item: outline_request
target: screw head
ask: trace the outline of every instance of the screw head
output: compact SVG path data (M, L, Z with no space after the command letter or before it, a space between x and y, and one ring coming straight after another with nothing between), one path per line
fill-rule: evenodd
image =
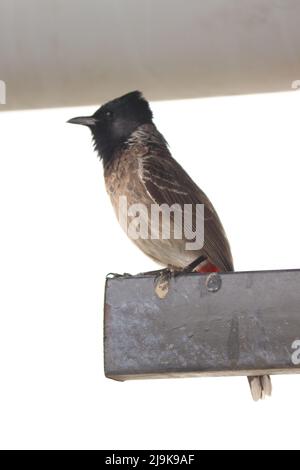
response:
M222 282L221 276L217 273L212 273L207 277L206 282L206 286L208 291L211 292L216 292L221 288Z

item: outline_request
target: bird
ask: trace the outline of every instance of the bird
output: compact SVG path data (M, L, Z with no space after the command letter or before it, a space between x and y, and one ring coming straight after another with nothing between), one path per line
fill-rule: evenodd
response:
M134 243L147 255L160 265L165 267L165 272L176 273L191 271L202 273L234 271L233 259L228 239L217 212L209 199L177 161L172 156L167 142L154 123L152 111L148 102L140 91L132 91L105 103L92 115L73 118L66 122L86 126L91 130L94 148L102 162L106 189L119 222L123 215L120 209L120 198L125 196L130 205L138 204L150 209L153 204L159 206L166 204L170 207L174 205L182 210L185 204L191 207L192 215L189 228L192 233L195 228L195 207L201 204L204 208L204 239L200 249L188 249L186 231L181 238L175 238L174 231L176 224L174 211L172 222L173 231L168 239L161 236L162 222L157 228L156 237L146 236L133 238ZM247 377L254 401L271 394L271 381L268 375ZM149 220L147 220L147 235L149 232Z

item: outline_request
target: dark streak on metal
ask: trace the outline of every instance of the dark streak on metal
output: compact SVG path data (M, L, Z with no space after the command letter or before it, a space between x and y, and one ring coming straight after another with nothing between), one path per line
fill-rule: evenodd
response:
M228 358L232 363L233 366L236 366L238 362L240 354L240 348L239 327L239 320L237 316L233 317L230 323L230 330L228 338L227 347Z

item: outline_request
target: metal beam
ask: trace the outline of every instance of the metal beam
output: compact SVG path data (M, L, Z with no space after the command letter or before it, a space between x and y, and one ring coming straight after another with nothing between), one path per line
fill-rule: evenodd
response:
M280 271L248 272L202 275L192 273L171 279L164 297L160 295L156 285L156 278L152 275L115 277L107 279L105 293L105 320L104 329L105 373L107 377L118 380L217 375L246 375L288 373L300 373L300 270Z
M300 73L300 2L296 0L188 0L65 0L61 1L45 0L0 0L0 79L6 83L6 105L0 105L0 110L99 104L133 89L141 89L149 100L174 99L291 90L292 83L299 87Z

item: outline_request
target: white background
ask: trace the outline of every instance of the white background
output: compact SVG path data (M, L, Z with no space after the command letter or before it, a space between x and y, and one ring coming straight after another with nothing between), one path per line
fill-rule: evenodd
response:
M103 373L102 331L102 312L104 281L106 272L137 272L157 268L125 236L116 221L103 185L101 164L92 149L89 131L85 128L64 124L68 118L93 112L95 107L0 114L0 203L1 207L0 260L0 448L106 448L110 449L299 448L299 412L300 376L275 376L273 398L257 403L253 403L244 377L119 382L106 379ZM299 180L300 158L299 125L300 90L285 94L233 97L175 102L153 103L156 124L168 140L173 154L211 198L223 221L231 242L236 270L300 268Z

